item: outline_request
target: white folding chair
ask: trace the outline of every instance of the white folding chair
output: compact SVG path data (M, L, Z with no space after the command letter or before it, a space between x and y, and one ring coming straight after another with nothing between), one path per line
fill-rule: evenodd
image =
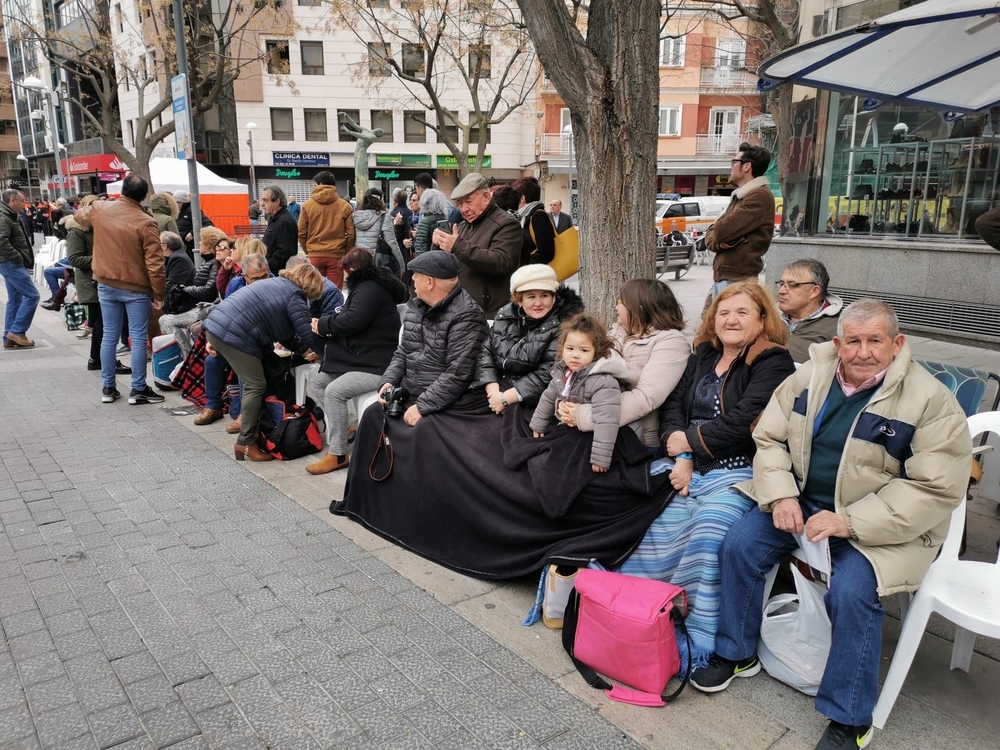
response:
M992 638L1000 638L1000 562L988 563L958 560L965 520L966 501L964 497L959 507L953 512L947 537L938 556L914 595L904 619L896 650L873 714L873 724L877 729L884 726L902 688L931 614L937 612L956 625L950 668L968 672L977 633ZM985 412L969 416L969 428L973 438L986 431L1000 434L1000 412Z
M319 371L319 363L308 363L294 367L295 387L295 404L301 406L305 404L306 394L306 387L311 376Z

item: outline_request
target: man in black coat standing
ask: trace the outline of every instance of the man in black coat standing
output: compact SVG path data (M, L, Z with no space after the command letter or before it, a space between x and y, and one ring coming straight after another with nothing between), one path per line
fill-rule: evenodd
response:
M268 186L262 193L261 202L263 211L268 217L268 224L262 240L266 248L266 257L271 273L276 276L284 269L288 259L298 254L298 224L287 209L287 198L282 189L276 186Z

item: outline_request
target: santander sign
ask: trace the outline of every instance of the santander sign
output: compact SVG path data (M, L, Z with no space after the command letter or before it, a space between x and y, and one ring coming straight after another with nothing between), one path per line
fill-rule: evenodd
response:
M99 172L124 172L127 168L125 163L118 156L111 154L96 154L87 156L73 157L68 160L64 159L62 165L65 173L72 175L93 174Z

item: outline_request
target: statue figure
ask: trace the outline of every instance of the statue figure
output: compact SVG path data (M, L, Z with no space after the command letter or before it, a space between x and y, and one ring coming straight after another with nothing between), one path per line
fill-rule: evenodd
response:
M338 117L340 131L356 139L355 156L355 194L359 203L364 194L368 189L368 149L372 143L384 134L384 129L376 128L372 130L364 129L345 112L339 110Z

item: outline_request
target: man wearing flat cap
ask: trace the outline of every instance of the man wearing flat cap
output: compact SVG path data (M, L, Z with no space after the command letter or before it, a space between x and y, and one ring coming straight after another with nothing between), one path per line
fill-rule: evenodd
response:
M458 259L460 267L458 277L462 285L482 308L487 318L494 318L499 308L509 300L509 283L511 275L522 263L523 232L517 220L494 203L487 179L478 173L470 173L460 182L450 196L456 202L464 221L453 227L450 234L436 228L433 234L433 243L443 251L451 253Z
M404 317L401 341L384 375L384 383L379 389L379 400L384 404L383 395L387 388L401 386L409 393L403 418L408 425L414 426L423 416L450 408L482 406L483 394L470 391L475 377L478 352L488 333L487 321L480 306L459 283L460 265L455 255L440 251L429 251L418 256L409 265L417 298L410 301Z

